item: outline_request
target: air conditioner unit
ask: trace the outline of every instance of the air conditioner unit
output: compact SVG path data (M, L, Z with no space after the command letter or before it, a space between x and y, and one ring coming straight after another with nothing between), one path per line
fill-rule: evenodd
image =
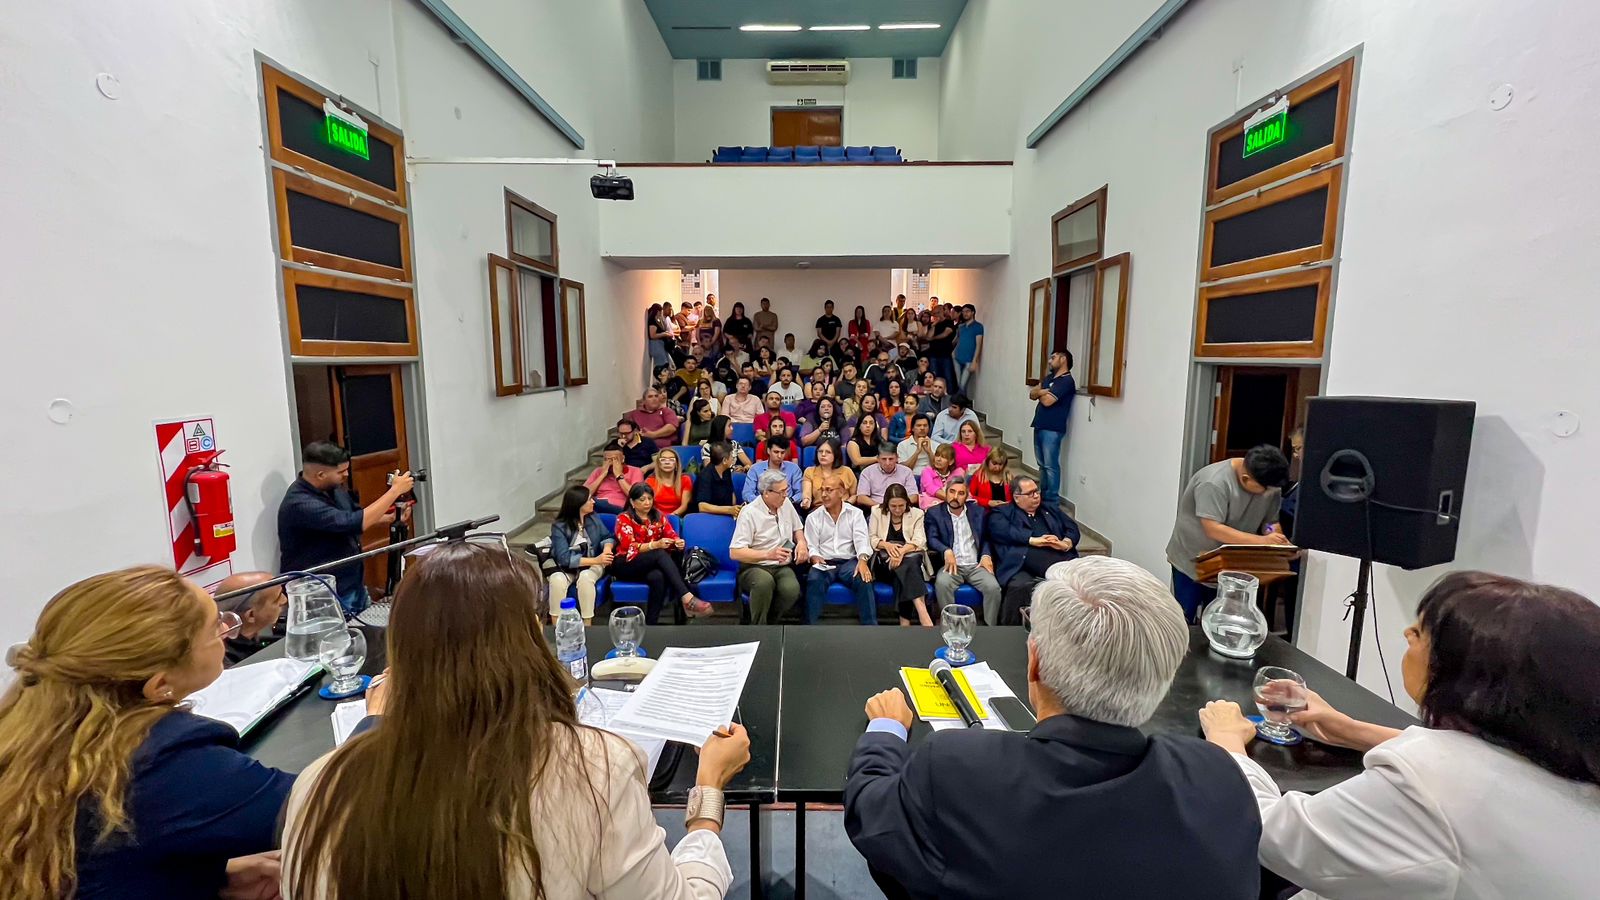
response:
M766 68L768 82L776 85L799 84L824 84L843 85L850 81L850 64L848 60L768 60Z

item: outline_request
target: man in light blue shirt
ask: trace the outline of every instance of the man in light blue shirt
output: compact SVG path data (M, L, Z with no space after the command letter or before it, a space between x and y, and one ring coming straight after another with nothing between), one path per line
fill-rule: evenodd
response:
M930 437L937 444L953 444L957 442L962 423L970 421L981 430L981 425L971 407L971 400L964 394L957 394L950 398L949 406L935 416Z
M743 502L747 504L755 501L759 493L757 487L761 475L768 470L781 471L787 480L789 499L795 503L801 502L803 480L801 471L798 465L785 459L789 450L790 442L789 437L782 435L774 435L766 440L767 459L756 463L747 471L741 494Z

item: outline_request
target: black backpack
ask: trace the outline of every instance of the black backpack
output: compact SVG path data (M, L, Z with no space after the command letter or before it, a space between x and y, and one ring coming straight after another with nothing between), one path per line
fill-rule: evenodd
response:
M692 547L685 552L682 565L682 572L685 582L690 585L696 585L719 570L719 562L716 557L703 547Z

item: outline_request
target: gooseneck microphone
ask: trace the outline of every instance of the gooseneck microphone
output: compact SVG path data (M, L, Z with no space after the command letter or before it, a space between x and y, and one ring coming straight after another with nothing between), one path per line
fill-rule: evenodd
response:
M966 695L955 678L952 667L948 662L942 659L934 659L929 666L929 670L944 690L957 710L960 717L967 728L983 728L980 717L969 701Z

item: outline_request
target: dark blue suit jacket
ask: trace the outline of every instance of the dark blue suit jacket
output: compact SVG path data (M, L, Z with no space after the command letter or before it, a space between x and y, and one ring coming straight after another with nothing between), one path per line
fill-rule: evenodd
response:
M936 732L912 748L894 734L866 733L856 745L845 788L845 828L877 878L895 881L913 898L967 898L1184 898L1188 900L1255 900L1259 892L1258 845L1262 826L1251 789L1226 751L1191 736L1146 736L1137 729L1063 715L1044 719L1028 735L982 729Z
M925 511L925 529L928 546L936 570L942 567L945 552L950 549L954 538L953 520L948 507L944 502ZM983 506L969 499L966 504L966 516L978 546L977 554L980 558L986 555L995 556L985 529L987 512Z
M1020 571L1029 548L1028 541L1033 534L1030 518L1014 502L990 510L988 521L988 538L995 553L996 579L1003 587ZM1073 541L1073 550L1067 555L1070 560L1078 557L1077 545L1081 537L1079 529L1074 521L1058 509L1042 505L1038 512L1045 517L1049 533Z
M239 736L232 726L177 709L158 720L134 755L127 804L133 837L115 835L107 845L97 845L98 804L91 800L82 805L76 823L78 900L214 900L225 881L226 860L278 848L276 833L279 815L296 776L264 767L238 750Z

